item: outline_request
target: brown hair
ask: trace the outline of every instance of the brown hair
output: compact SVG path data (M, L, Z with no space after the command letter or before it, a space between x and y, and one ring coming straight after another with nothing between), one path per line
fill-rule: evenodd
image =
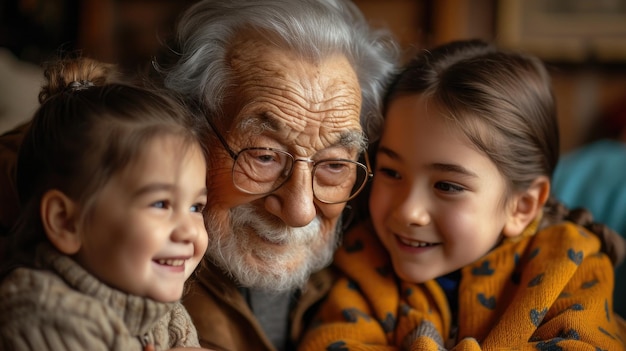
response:
M497 167L508 183L509 192L527 189L538 176L551 177L558 161L559 153L559 133L555 105L549 73L543 63L536 57L517 52L504 51L480 40L465 40L452 42L421 53L412 59L394 81L385 100L385 107L397 96L418 93L434 104L448 121L455 124L468 138L477 149L486 154ZM611 234L609 228L592 223L592 217L580 209L572 214L554 199L550 199L544 209L543 227L566 219L575 222L593 231L603 239L607 253L615 260L624 254L619 244L610 242L611 238L618 239L616 233Z
M400 95L419 93L437 105L445 116L459 127L477 148L489 157L508 181L510 189L526 189L537 176L544 175L551 176L558 159L559 137L555 108L549 75L541 62L534 57L500 51L480 40L453 42L422 53L409 62L388 93L387 102Z
M39 217L39 207L43 194L50 189L57 189L76 201L81 207L81 224L89 215L90 209L99 191L113 175L122 170L138 156L144 146L156 136L173 135L180 137L186 147L200 143L199 131L195 128L179 99L169 97L152 88L136 86L122 81L115 66L86 58L65 58L47 64L44 72L47 81L39 95L41 105L35 114L19 150L17 169L17 190L20 202L20 217L11 232L11 243L14 260L29 262L38 243L47 240Z

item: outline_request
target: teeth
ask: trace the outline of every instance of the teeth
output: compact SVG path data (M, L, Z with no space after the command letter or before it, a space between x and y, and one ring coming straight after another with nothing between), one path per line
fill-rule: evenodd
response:
M183 259L160 259L156 261L161 265L176 266L181 266L184 264L185 260Z
M413 247L424 247L432 245L429 243L417 241L408 240L400 237L399 240L404 244Z

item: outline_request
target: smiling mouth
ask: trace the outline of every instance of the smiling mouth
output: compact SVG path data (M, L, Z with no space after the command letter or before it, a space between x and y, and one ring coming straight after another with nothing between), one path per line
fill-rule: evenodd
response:
M420 241L410 240L400 237L398 237L398 239L401 243L406 245L409 246L418 248L434 246L438 244L434 243L429 243Z
M183 266L186 260L184 259L157 259L156 262L161 265L172 266Z

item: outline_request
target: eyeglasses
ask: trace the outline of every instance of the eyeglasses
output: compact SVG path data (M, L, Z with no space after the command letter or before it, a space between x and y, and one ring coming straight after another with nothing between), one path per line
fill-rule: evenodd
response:
M348 159L338 158L315 161L308 158L297 158L285 151L266 147L253 147L245 148L237 153L233 151L210 121L211 128L225 149L234 161L232 171L233 184L242 192L253 195L263 195L271 193L280 188L291 176L296 162L304 162L312 164L312 187L314 197L321 202L329 204L334 204L346 202L354 198L362 190L366 183L373 175L370 168L369 161L366 154L364 156L366 165Z

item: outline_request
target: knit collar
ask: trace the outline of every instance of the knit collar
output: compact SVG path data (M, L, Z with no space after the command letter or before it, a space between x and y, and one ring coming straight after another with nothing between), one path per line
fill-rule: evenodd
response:
M113 288L103 283L88 272L69 256L62 254L48 244L43 244L38 247L37 254L37 265L41 268L45 267L54 271L72 288L93 298L101 303L105 304L124 321L131 335L141 336L147 333L154 327L155 323L173 308L174 303L163 303L144 297L128 294Z

